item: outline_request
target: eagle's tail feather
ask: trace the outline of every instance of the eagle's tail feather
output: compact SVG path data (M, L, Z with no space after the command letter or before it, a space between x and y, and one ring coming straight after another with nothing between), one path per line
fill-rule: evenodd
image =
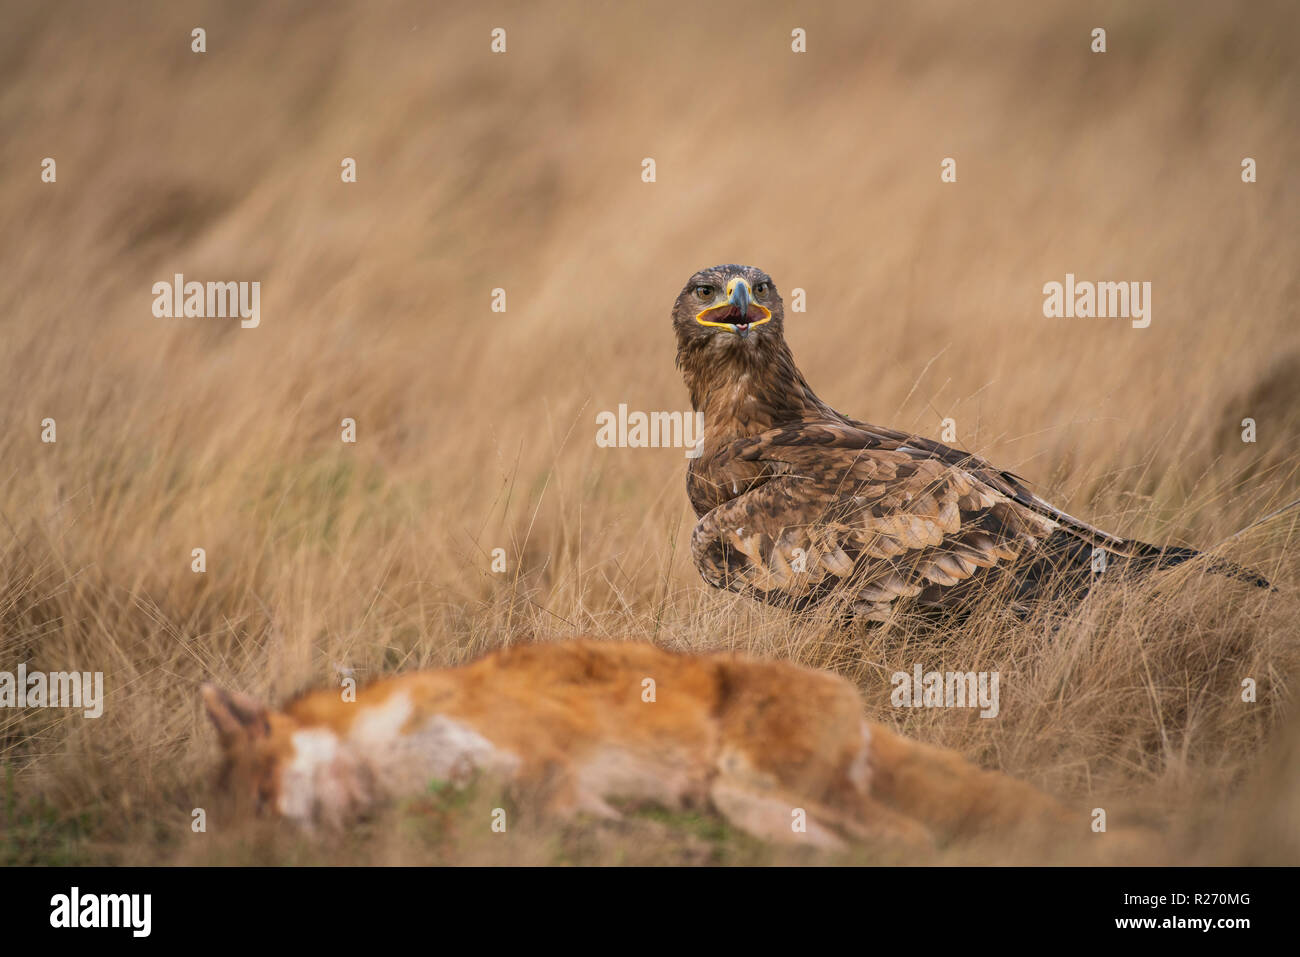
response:
M1133 571L1144 572L1171 568L1193 559L1205 556L1203 552L1190 548L1174 546L1161 547L1145 543L1135 543L1139 549L1129 560L1129 566ZM1211 558L1206 567L1207 572L1235 579L1265 589L1276 590L1264 576L1250 569L1225 559Z
M1207 558L1206 571L1238 580L1260 588L1273 589L1271 583L1259 573L1227 560L1211 556L1195 549L1177 546L1160 546L1134 541L1127 542L1123 552L1098 548L1069 531L1058 528L1044 543L1041 551L1017 577L1017 599L1033 601L1044 599L1081 599L1097 582L1141 578L1154 572L1172 568L1197 558Z

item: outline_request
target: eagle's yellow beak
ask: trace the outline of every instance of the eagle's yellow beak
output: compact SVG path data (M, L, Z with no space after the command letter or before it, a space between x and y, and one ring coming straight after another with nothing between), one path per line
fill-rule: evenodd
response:
M753 301L752 292L748 282L742 276L730 279L726 289L727 299L698 312L694 320L701 325L728 329L746 339L752 327L768 322L771 318L771 311L766 307ZM713 319L706 319L710 314Z

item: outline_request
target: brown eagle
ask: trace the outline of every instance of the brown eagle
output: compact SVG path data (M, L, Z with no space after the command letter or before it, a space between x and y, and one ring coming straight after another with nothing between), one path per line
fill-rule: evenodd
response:
M1055 508L1031 492L1022 479L971 454L922 437L861 422L838 412L819 399L797 367L783 335L783 302L770 276L753 266L721 265L699 271L687 283L673 305L678 361L696 413L703 413L703 436L688 469L687 491L699 520L692 535L693 559L707 583L800 611L836 596L847 599L845 610L860 621L888 621L899 598L907 598L918 612L942 618L963 614L972 599L997 585L1011 610L1023 616L1037 599L1081 598L1096 579L1167 568L1199 555L1194 549L1155 546L1111 535ZM1218 560L1208 568L1268 588L1260 575Z

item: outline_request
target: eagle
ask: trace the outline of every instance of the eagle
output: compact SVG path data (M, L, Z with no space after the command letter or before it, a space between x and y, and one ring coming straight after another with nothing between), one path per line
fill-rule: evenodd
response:
M968 452L917 435L865 423L836 411L817 396L796 364L783 335L783 302L770 276L753 266L721 265L699 271L685 284L673 307L677 362L704 430L688 465L687 492L698 520L690 541L694 562L708 584L799 612L837 599L842 614L867 623L886 623L905 608L928 619L960 619L985 595L1022 618L1044 600L1081 599L1098 579L1137 575L1177 565L1201 554L1191 548L1155 546L1110 534L1056 508L1032 492L1023 479ZM1263 577L1225 561L1213 561L1208 569L1269 588Z

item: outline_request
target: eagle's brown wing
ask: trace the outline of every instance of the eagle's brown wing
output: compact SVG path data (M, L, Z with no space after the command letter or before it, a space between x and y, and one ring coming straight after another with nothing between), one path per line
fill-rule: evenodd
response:
M967 471L989 486L1091 543L1125 555L1133 543L1097 528L1053 506L1030 491L1025 480L1011 472L995 468L982 458L926 438L846 419L849 424L867 434L883 448L907 447Z
M697 567L709 583L779 604L802 608L818 601L843 584L848 584L856 616L883 621L898 596L918 597L923 603L943 607L955 587L1036 549L1063 524L1073 533L1073 520L1033 497L1018 481L971 456L909 436L852 424L802 422L736 441L714 455L707 468L708 479L738 494L706 512L696 526L691 543Z

